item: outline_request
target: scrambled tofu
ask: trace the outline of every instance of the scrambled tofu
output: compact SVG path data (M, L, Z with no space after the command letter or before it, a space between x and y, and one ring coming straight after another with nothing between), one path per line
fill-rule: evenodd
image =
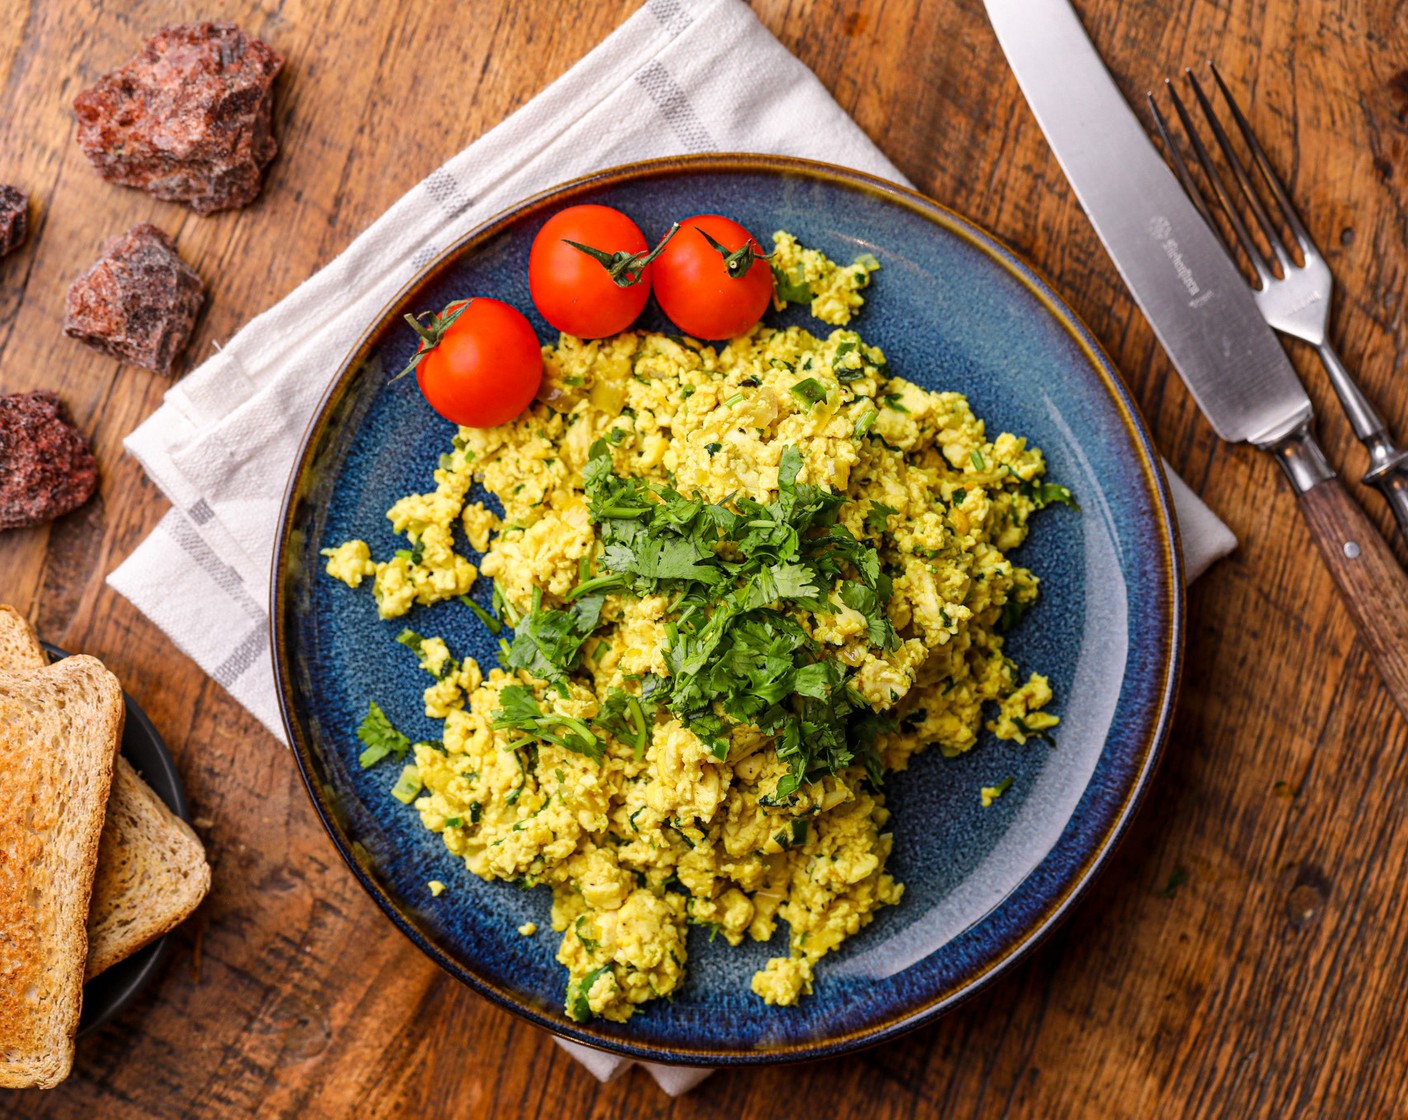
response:
M1002 631L1037 595L1039 580L1005 555L1026 537L1030 516L1052 497L1041 453L1010 433L991 439L960 393L927 391L888 372L883 353L847 329L819 338L803 330L759 328L719 349L657 334L629 333L596 342L565 337L546 352L543 398L512 423L486 430L461 429L435 475L436 489L398 502L388 515L412 551L374 565L359 541L328 550L328 573L354 586L370 574L383 618L466 593L477 572L452 546L456 529L476 548L511 621L538 606L568 609L574 589L602 558L582 475L594 448L607 447L615 474L649 480L710 502L776 499L785 447L801 451L800 480L846 496L838 524L877 552L890 583L884 611L895 639L888 647L875 641L875 619L844 601L844 579L818 609L793 613L815 651L852 671L847 685L878 719L870 773L904 770L913 754L933 745L950 757L973 748L984 723L997 737L1022 743L1055 725L1045 678L1022 679L1003 649ZM772 738L747 725L732 726L723 753L661 706L639 737L605 731L608 697L670 674L663 651L677 621L667 597L612 592L569 680L553 687L530 673L458 663L439 638L423 639L417 656L434 681L427 691L427 712L445 720L442 741L414 746L414 772L399 788L421 787L414 803L422 821L475 876L551 887L570 1016L626 1020L643 1004L676 992L686 974L688 925L702 925L734 945L788 931L781 952L753 977L753 990L769 1004L792 1005L812 990L815 964L904 894L885 866L893 846L884 799L861 760L777 796L789 768ZM529 694L560 733L531 739L497 726L510 689ZM851 307L842 282L805 271L819 298ZM465 496L477 480L502 502L502 520ZM566 728L590 728L600 743L599 760L576 748ZM783 267L812 268L784 243Z

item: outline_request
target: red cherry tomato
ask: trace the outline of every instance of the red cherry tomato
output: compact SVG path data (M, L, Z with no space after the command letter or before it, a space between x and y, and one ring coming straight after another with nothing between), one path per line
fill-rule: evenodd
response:
M416 374L421 391L433 409L456 424L480 428L494 427L518 416L534 398L542 377L542 354L539 341L529 320L514 307L494 299L478 297L450 304L442 315L432 319L427 329L436 340L432 346L422 340ZM443 325L460 307L464 308L447 327Z
M638 266L649 248L645 237L637 225L622 212L602 205L586 204L565 208L548 219L534 240L529 259L530 290L535 306L547 321L561 331L582 338L602 338L625 330L639 316L650 292L651 266ZM617 272L613 278L612 265L569 243L576 242L612 259Z
M717 215L701 215L682 220L679 230L652 264L654 293L664 313L685 333L703 339L730 339L745 333L759 321L772 297L773 281L769 264L761 258L762 248L745 228L728 218Z

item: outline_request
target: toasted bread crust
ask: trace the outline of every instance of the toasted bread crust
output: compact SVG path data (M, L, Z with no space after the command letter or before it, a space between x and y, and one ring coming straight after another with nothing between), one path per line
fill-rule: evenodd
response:
M88 922L88 957L84 977L89 979L127 957L180 924L209 892L210 872L202 844L188 825L173 813L119 753L116 762L93 887ZM0 605L0 672L41 667L49 661L30 623L11 607Z
M176 816L123 758L117 758L106 822L101 839L88 923L89 952L85 976L91 978L177 926L200 904L210 886L210 871L201 842L187 824Z
M48 1088L62 1080L71 1068L74 1036L79 1019L87 948L87 915L115 758L121 739L125 703L117 680L97 659L79 655L51 666L0 675L0 1086Z

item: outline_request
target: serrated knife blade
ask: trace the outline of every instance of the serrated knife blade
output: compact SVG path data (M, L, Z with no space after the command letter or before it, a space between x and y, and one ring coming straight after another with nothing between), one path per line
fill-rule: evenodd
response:
M1264 445L1277 441L1311 416L1311 402L1280 344L1262 318L1249 287L1175 179L1114 82L1068 0L985 0L987 11L1005 55L1040 126L1095 229L1170 358L1215 430L1225 439Z

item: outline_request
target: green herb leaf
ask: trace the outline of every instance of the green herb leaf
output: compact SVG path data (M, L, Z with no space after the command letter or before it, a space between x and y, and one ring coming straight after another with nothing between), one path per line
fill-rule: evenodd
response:
M565 1009L567 1015L576 1022L583 1023L588 1021L593 1017L588 998L590 992L600 977L611 969L611 964L606 964L589 973L579 981L575 980L569 983L567 991Z
M459 595L459 601L470 609L479 619L492 635L498 635L502 629L502 622L490 614L480 605L467 595Z
M410 740L394 728L376 702L370 701L368 713L357 730L357 736L366 746L358 758L362 769L369 768L388 756L392 756L398 761L405 757L411 745Z
M783 303L810 303L814 297L812 290L806 281L793 276L774 262L771 266L773 276L775 297Z
M1054 483L1049 483L1036 480L1019 484L1018 493L1029 498L1038 509L1057 503L1064 504L1079 512L1080 507L1067 487Z
M809 377L798 382L791 387L791 392L810 406L823 402L827 399L827 392L823 385L814 378Z
M864 524L867 530L873 534L880 535L888 530L888 518L896 514L897 510L882 503L872 500L870 507L866 514Z

